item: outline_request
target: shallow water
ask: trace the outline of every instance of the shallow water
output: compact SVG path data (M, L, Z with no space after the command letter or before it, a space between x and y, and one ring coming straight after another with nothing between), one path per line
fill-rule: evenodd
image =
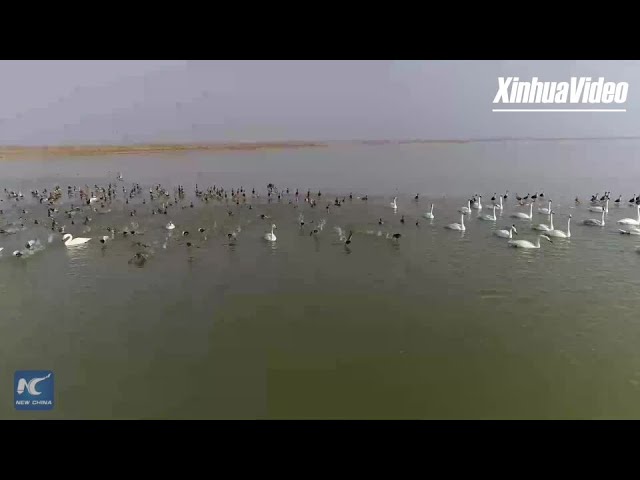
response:
M413 145L260 152L219 155L196 153L177 156L99 158L4 162L3 188L24 190L25 198L17 209L6 197L2 204L4 226L18 220L24 207L27 230L1 236L0 279L0 345L4 360L0 373L0 418L640 418L640 309L637 237L618 234L615 220L636 215L626 202L637 190L639 142L618 142L553 142ZM72 227L61 213L59 219L73 235L94 237L85 247L66 249L57 233L50 244L46 207L32 202L28 189L68 185L107 184L121 170L127 189L133 181L143 184L143 195L125 206L121 193L110 214L91 213L90 231L79 221ZM195 208L171 208L168 215L148 215L151 204L140 205L151 183L184 184L189 198L194 185L257 188L263 198L248 200L255 208L194 200ZM549 221L534 208L534 221L508 218L517 210L514 195L541 190L554 201L554 225L564 230L571 213L571 240L554 239L535 250L512 249L492 231L516 223L520 239L536 240L530 224ZM19 369L47 369L55 371L56 406L49 412L16 412L13 407L13 373ZM465 218L466 232L447 231L445 224L461 221L457 211L471 194L482 193L486 205L493 193L509 190L511 194L497 223L478 220L475 212ZM581 221L601 216L588 211L588 196L606 190L623 195L624 205L610 208L605 227L587 227ZM264 196L266 184L324 192L316 208L284 199L267 204ZM97 240L107 226L123 227L133 220L139 224L136 238L117 238L103 247ZM356 199L326 210L329 192L370 194L368 202ZM35 237L46 247L27 258L13 258L11 252ZM139 240L150 245L148 262L141 269L128 263ZM340 241L334 227L355 231L349 249ZM277 225L275 245L262 240L272 221ZM309 236L310 228L324 218L327 224L317 236ZM169 219L177 227L163 249ZM395 214L388 204L397 190L399 208ZM435 220L421 218L433 201ZM226 233L242 228L231 246ZM187 247L181 230L188 229L193 247ZM396 243L385 235L397 232L403 236ZM306 226L297 224L302 211ZM196 231L206 226L207 238ZM575 194L584 202L576 207Z

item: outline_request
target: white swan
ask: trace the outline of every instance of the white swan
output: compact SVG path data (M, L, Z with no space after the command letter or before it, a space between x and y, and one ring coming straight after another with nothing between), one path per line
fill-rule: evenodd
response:
M82 238L84 237L73 238L72 235L67 233L62 238L63 241L66 246L74 246L83 244L91 240L91 238Z
M549 212L550 220L550 226L545 224L538 224L533 226L532 229L542 231L548 232L549 231L554 230L553 221L553 214Z
M494 234L495 235L502 238L509 238L509 239L513 238L513 232L518 233L516 228L515 225L512 225L509 230L503 229L495 231Z
M475 209L480 210L482 209L481 200L481 196L482 198L481 194L478 198L478 200L474 202L471 206Z
M527 215L526 213L518 212L511 215L512 218L527 219L532 219L533 213L533 202L531 202L530 205L530 213Z
M464 214L462 214L461 217L461 222L459 223L453 223L446 226L445 228L455 230L461 231L465 231L466 229L464 223Z
M495 214L497 206L493 206L493 215L486 214L481 217L478 219L491 221L495 221L497 220L496 213Z
M431 203L430 212L425 213L424 216L425 218L432 219L434 218L433 212L433 208L435 206L432 204Z
M168 230L172 230L175 229L175 225L170 221L166 226L165 228Z
M637 208L637 218L636 220L629 218L624 218L620 220L617 221L618 224L631 225L636 225L636 226L640 225L640 205L638 205Z
M264 236L265 239L269 241L276 241L277 238L275 234L274 235L274 230L276 227L275 223L274 225L273 223L271 227L271 232L266 233Z
M571 237L570 228L570 223L572 216L573 215L569 215L569 216L566 233L561 230L553 229L553 211L551 214L551 222L552 228L551 230L546 232L546 236L547 235L551 237L564 238L569 238Z
M393 202L391 202L391 206L395 211L398 207L397 206L397 197L394 197Z
M548 208L540 208L538 209L538 213L543 214L550 214L551 210L551 205L552 201L550 199L548 202Z
M471 211L471 207L470 209L471 203L471 202L469 199L466 207L461 207L458 211L464 214L469 214Z
M602 206L594 206L589 208L589 211L594 212L598 212L596 213L603 212L608 213L609 209L608 211L609 198L608 200L607 198L604 209Z
M493 206L500 210L503 210L503 196L501 195L497 198L499 198L499 203L497 206L494 202Z
M509 240L507 244L513 247L520 248L535 249L533 248L540 249L540 238L546 238L549 242L553 243L549 237L545 235L539 235L537 239L536 245L529 241L525 240Z
M583 221L584 225L593 226L605 226L604 215L605 217L605 212L603 209L602 214L602 218L601 220L593 219L589 219Z

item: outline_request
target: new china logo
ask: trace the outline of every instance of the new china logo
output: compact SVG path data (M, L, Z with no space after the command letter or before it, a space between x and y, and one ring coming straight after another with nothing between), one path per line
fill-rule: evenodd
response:
M518 105L511 108L494 108L492 112L626 112L626 108L619 108L626 103L629 86L627 82L605 82L605 77L600 77L594 82L591 77L571 77L568 82L539 81L537 77L533 77L531 81L521 81L519 77L498 77L498 90L493 102L494 104L509 105ZM560 108L520 108L519 105L548 105L550 104L562 107ZM609 108L600 106L612 104L617 108ZM566 105L582 106L580 108L571 108Z
M49 371L16 371L14 377L14 401L16 410L49 410L53 409L54 403L54 379L53 372Z

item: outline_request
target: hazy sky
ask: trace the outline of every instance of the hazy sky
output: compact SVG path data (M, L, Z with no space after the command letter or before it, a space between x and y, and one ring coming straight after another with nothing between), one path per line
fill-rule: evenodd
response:
M0 144L134 143L139 142L394 139L452 139L512 136L541 137L623 136L640 135L640 65L638 61L129 61L0 61ZM583 75L630 83L626 113L574 114L561 113L509 114L490 112L500 76L518 76L525 81L536 75L542 80L565 81L571 76Z

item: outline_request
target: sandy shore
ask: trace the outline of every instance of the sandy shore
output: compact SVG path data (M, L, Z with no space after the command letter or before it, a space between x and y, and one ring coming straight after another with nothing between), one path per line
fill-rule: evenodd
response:
M268 143L236 143L214 144L160 144L138 145L90 145L68 146L35 146L31 147L17 146L0 146L0 158L40 158L66 156L95 156L108 155L161 154L181 153L195 151L227 152L236 151L248 151L278 149L309 148L316 148L329 146L325 143L301 142L280 142Z

